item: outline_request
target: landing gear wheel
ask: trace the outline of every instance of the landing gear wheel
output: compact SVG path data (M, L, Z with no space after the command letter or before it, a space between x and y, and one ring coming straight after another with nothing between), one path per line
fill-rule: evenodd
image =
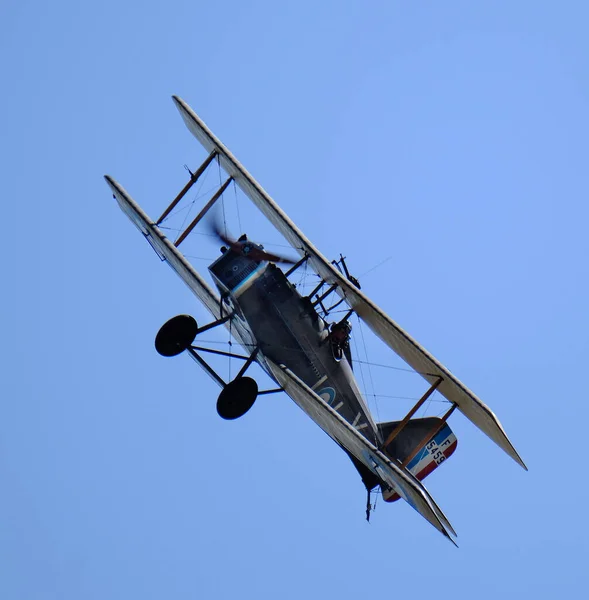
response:
M191 315L179 315L167 321L160 329L155 339L155 348L160 355L167 357L175 356L181 353L189 347L195 339L198 328L196 320Z
M240 377L227 384L219 396L217 403L217 412L223 419L230 420L236 419L244 415L253 405L258 394L258 386L255 380L249 377Z

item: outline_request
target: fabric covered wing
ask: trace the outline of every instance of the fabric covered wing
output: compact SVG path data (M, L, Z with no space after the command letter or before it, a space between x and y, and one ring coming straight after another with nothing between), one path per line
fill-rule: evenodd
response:
M174 95L173 99L187 127L207 151L217 150L222 167L250 199L301 256L308 255L311 266L327 284L338 284L337 290L365 323L399 356L431 384L441 377L443 381L437 390L451 402L456 404L461 412L527 471L526 466L511 443L496 416L483 402L397 324L339 272L311 243L282 210L184 101Z
M128 194L121 185L108 175L104 177L111 189L116 200L123 211L141 232L161 259L165 260L209 310L215 319L219 319L220 311L220 300L218 296L172 243L165 236Z
M285 391L331 438L344 447L404 499L436 528L454 543L455 532L448 520L423 485L408 471L402 469L383 454L310 388L293 373L283 365L277 365L267 358L267 363L272 375Z
M400 357L432 385L440 376L443 380L437 389L449 401L456 404L462 413L521 466L526 470L528 469L509 439L496 416L482 401L396 323L355 287L337 273L336 275L340 289L350 305L364 322Z

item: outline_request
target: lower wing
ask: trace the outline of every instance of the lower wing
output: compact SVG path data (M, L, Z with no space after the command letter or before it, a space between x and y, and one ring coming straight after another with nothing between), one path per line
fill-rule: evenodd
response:
M455 544L454 538L456 534L448 520L429 493L416 477L406 470L402 469L382 453L349 423L344 419L291 371L283 365L278 365L267 359L271 374L293 400L331 437L344 447L355 457L380 478L382 482L406 501L438 530Z

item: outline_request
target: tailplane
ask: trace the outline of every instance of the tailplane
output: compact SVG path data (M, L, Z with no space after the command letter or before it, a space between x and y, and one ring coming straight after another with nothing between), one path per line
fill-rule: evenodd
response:
M435 417L422 418L410 420L401 430L383 449L386 454L402 463L410 458L406 467L417 479L422 480L433 471L444 461L452 455L457 445L457 439L447 423L423 445L424 438L431 432L435 431L442 423L442 419ZM377 424L383 439L387 440L390 435L400 423L395 421ZM388 502L393 502L399 499L399 495L392 491L387 492L383 488L383 499ZM423 446L415 455L411 458L418 446Z

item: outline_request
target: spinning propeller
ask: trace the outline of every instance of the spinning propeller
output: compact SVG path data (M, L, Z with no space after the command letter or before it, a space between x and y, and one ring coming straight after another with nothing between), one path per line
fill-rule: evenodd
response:
M242 254L254 260L278 263L294 264L295 261L287 257L267 252L252 242L248 240L245 234L241 236L238 240L233 240L224 235L220 225L218 219L214 217L208 221L211 233L217 236L229 249L238 254Z

